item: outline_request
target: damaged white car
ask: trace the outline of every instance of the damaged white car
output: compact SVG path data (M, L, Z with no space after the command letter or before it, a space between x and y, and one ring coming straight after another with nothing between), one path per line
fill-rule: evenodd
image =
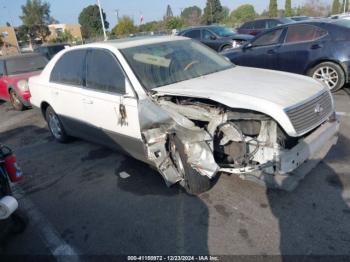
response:
M220 173L234 174L269 186L290 190L322 159L336 142L339 125L335 115L333 100L328 88L310 78L286 73L235 66L213 51L195 41L183 37L167 36L103 42L75 47L63 50L51 60L40 76L29 78L32 105L40 108L54 137L61 142L66 142L70 136L79 137L123 150L135 158L150 164L158 170L168 186L179 183L191 194L198 194L210 189Z

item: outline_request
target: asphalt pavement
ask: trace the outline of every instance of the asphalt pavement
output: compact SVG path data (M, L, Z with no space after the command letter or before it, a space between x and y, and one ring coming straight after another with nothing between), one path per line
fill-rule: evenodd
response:
M167 188L160 175L148 166L127 156L88 142L75 140L67 144L59 144L52 139L39 110L14 111L8 103L0 103L0 142L14 149L26 179L16 186L16 194L20 199L20 206L29 214L30 222L25 233L11 238L1 250L2 255L47 255L55 259L61 255L161 255L265 255L350 255L350 93L343 90L334 95L341 124L339 142L328 155L300 184L294 192L270 190L248 181L244 181L234 176L222 175L214 188L198 197L189 196L178 186Z

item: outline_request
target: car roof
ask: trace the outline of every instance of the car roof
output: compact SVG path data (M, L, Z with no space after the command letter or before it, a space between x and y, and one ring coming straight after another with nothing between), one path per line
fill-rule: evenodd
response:
M27 53L25 54L17 54L2 56L0 56L0 60L16 59L19 58L28 57L32 57L43 56L37 53Z
M71 47L71 49L75 49L93 47L112 47L118 49L122 49L126 48L139 46L151 44L161 43L174 41L181 40L188 40L188 38L180 36L169 35L167 36L149 36L133 37L114 40L110 40L106 41L87 44L74 47Z
M45 47L60 46L65 46L69 45L70 47L70 44L68 43L55 43L51 44L45 44L35 47L37 48L41 47Z

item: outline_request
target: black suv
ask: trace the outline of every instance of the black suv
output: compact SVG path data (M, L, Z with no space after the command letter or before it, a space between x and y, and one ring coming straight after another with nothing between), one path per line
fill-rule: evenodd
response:
M64 43L60 43L56 44L53 44L43 45L35 48L34 51L34 52L39 53L44 56L48 59L50 60L54 55L65 48L65 47L70 46L70 44Z
M243 24L238 28L237 27L237 32L241 34L247 34L254 35L254 36L264 31L275 27L281 25L285 24L294 23L295 21L291 19L287 18L271 18L267 19L260 19L252 21L247 22Z
M188 37L199 41L213 49L219 52L232 48L238 47L244 44L248 41L252 39L252 36L248 35L241 35L236 33L231 29L227 27L219 26L203 26L199 27L193 27L182 31L177 35Z

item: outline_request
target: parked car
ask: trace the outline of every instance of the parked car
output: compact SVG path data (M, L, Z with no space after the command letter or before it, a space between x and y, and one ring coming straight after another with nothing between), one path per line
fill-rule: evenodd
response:
M70 136L79 137L112 147L122 149L133 157L154 166L162 176L168 186L179 183L191 194L198 194L210 189L219 173L224 172L265 183L269 186L292 190L304 175L321 160L337 140L338 123L335 116L333 100L329 90L319 82L307 77L281 72L235 66L216 52L196 41L178 36L138 38L89 44L71 48L61 52L51 60L40 76L31 77L29 83L32 104L40 109L54 138L60 142L67 142Z
M324 82L331 91L336 91L343 87L345 83L349 83L350 59L350 21L346 20L338 20L325 19L321 20L312 20L288 25L284 25L268 31L258 36L246 45L239 49L224 53L232 62L238 65L270 69L283 71L306 75Z
M0 100L10 101L13 107L17 110L22 110L27 107L30 107L30 103L29 100L30 94L27 81L30 76L36 75L40 73L43 68L44 68L48 61L46 58L38 54L23 54L19 55L7 56L0 57Z
M219 26L203 26L199 27L193 27L182 31L177 35L188 37L199 41L213 49L218 52L229 49L238 47L244 44L248 41L252 39L252 36L248 35L241 35L236 33L231 29L227 27Z
M350 13L342 13L344 14L339 14L333 15L329 18L333 19L343 19L350 20Z
M70 44L64 43L58 43L56 44L46 44L35 48L34 51L35 52L40 54L44 56L49 60L53 58L52 57L60 51L68 47L70 47Z
M295 21L291 19L287 18L271 18L267 19L260 19L243 23L238 29L237 27L237 32L240 34L245 34L256 35L267 30L283 24L287 24L294 23Z
M314 18L307 16L295 16L291 17L287 17L290 19L297 22L302 21L311 20L309 19L314 19Z

